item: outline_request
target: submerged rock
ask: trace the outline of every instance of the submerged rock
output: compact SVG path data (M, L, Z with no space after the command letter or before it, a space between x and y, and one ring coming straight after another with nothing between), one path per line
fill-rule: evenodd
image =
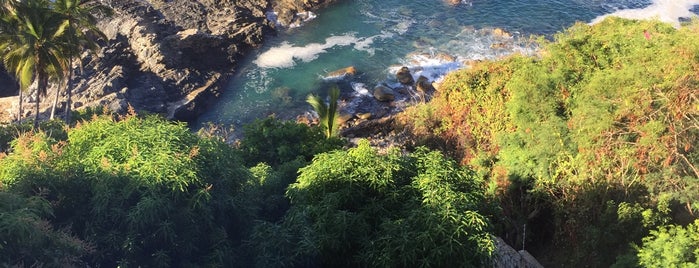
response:
M342 79L347 77L356 75L357 71L355 67L354 66L350 66L335 71L329 72L325 77L325 79Z
M492 35L497 37L504 38L510 38L512 37L511 34L504 30L500 28L496 28L492 30Z

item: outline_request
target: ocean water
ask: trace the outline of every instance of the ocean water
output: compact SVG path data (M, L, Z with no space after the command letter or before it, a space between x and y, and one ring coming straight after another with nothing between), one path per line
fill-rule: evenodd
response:
M324 95L329 87L336 85L346 94L350 93L361 98L370 98L373 87L380 84L396 87L395 72L402 66L408 66L416 79L420 74L431 80L439 80L449 71L466 67L470 60L494 59L513 53L529 53L537 48L529 41L532 35L550 36L578 22L592 23L609 14L631 18L653 18L677 24L680 17L686 18L695 15L699 0L497 0L465 0L454 6L446 4L444 0L347 0L321 12L301 26L280 31L278 35L268 39L261 48L249 54L240 64L227 89L213 108L203 114L195 124L195 128L209 122L238 127L253 120L274 114L281 118L291 118L312 110L305 100L310 93ZM359 72L350 77L329 77L327 73L353 65ZM507 35L499 34L499 29L506 31Z

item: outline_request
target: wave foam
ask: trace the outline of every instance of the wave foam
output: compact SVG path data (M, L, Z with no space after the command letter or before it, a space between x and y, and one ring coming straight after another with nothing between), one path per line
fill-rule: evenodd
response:
M327 37L324 44L317 43L313 43L303 46L294 46L286 42L276 47L271 48L267 51L259 55L253 63L262 68L289 68L295 66L297 60L305 62L310 62L318 58L320 54L326 53L328 49L338 46L345 46L354 45L354 49L373 54L373 49L371 46L373 39L380 36L375 36L364 38L358 38L351 34Z
M607 15L600 16L591 21L591 25L597 23L610 16L620 17L630 19L649 19L654 18L664 22L670 23L677 27L680 25L680 18L687 18L697 16L690 11L694 6L699 5L699 0L655 0L650 6L638 9L623 9Z

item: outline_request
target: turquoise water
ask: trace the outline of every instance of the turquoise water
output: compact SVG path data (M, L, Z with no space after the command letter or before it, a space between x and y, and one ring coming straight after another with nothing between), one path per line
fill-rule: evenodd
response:
M323 94L328 87L338 84L343 92L370 99L369 90L379 84L395 85L394 73L401 66L410 66L414 76L423 75L432 80L438 80L448 71L463 67L468 60L495 58L515 52L528 53L535 49L527 40L532 35L551 35L572 25L577 21L588 22L601 15L611 13L621 9L640 9L654 6L650 0L573 0L551 1L523 0L480 0L464 1L456 6L449 6L441 0L354 0L341 3L323 11L301 27L286 30L267 40L264 46L250 54L240 65L227 90L213 108L201 116L197 125L208 122L238 126L258 118L274 114L282 118L292 118L312 109L305 101L309 93ZM352 65L360 72L356 75L342 80L324 78L326 73ZM505 29L511 36L499 36L493 33L495 28ZM677 0L669 3L694 1Z

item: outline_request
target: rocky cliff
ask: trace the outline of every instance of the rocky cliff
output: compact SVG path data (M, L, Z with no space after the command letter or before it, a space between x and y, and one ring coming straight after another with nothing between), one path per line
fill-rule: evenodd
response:
M238 59L249 50L261 44L265 36L274 33L275 28L297 19L299 13L320 8L334 1L330 0L306 0L302 1L286 0L102 0L103 4L110 6L114 11L113 16L101 18L98 26L109 39L102 41L102 48L95 53L84 53L82 57L82 68L75 68L73 108L102 105L116 112L123 112L131 105L135 110L163 114L170 118L186 121L193 120L212 103L224 88L230 75L234 72ZM266 17L270 11L286 15L277 24ZM47 111L57 86L53 86L48 98L42 100L42 107ZM13 82L0 84L0 92L16 92L16 88L12 88ZM35 99L30 96L24 102L30 102ZM0 76L0 80L7 79L6 75ZM26 109L27 116L32 109Z

